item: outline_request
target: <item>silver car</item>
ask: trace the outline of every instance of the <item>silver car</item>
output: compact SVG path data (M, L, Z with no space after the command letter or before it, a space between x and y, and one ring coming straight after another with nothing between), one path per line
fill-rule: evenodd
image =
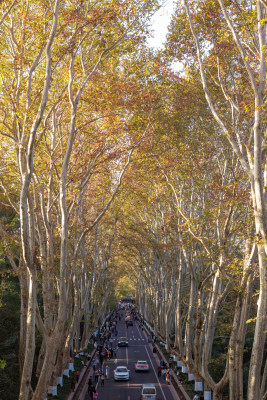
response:
M136 364L135 365L135 370L136 372L145 371L149 371L149 365L147 361L138 360Z
M117 366L117 367L114 371L114 379L115 381L122 380L129 380L130 377L129 372L130 372L126 366Z

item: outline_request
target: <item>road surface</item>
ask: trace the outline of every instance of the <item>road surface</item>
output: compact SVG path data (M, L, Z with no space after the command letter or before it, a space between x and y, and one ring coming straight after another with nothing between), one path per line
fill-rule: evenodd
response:
M117 323L118 337L112 336L113 340L113 348L117 347L117 339L120 337L128 337L129 347L119 347L117 351L117 357L103 362L103 369L105 372L106 365L110 365L110 375L109 379L105 378L103 387L99 382L96 387L98 392L98 400L139 400L141 387L143 383L151 383L156 384L159 400L180 400L172 385L168 385L164 382L162 377L158 379L157 372L157 367L159 364L159 359L154 357L152 350L152 345L147 342L147 337L139 326L139 322L135 321L133 326L126 327L124 320L126 314L121 311L122 319ZM114 370L118 365L127 366L130 371L130 381L114 381L113 376ZM148 360L150 367L150 372L135 372L135 364L137 360ZM85 395L84 400L90 400L89 395ZM94 375L91 371L92 378L94 383Z

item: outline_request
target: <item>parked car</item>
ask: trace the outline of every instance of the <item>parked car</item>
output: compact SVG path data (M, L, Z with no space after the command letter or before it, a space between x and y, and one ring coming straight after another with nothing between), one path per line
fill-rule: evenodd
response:
M129 372L130 372L126 366L117 366L117 367L114 371L114 379L115 381L122 380L129 380L130 376Z
M149 365L147 361L140 360L139 359L135 365L135 370L136 372L143 371L149 371Z
M120 337L118 340L118 347L128 347L128 341L126 337Z
M141 388L141 395L140 400L147 399L157 399L157 392L156 388L154 384L143 384Z

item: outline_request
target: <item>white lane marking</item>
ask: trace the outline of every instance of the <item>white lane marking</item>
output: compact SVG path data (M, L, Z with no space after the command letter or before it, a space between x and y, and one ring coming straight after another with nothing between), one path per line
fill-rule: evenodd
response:
M127 366L128 364L128 347L126 347L126 354Z
M158 378L156 371L154 367L153 362L151 359L151 358L147 349L147 346L145 346L146 351L150 361L152 367L154 372L159 385L163 396L165 400L166 400L166 398L162 388L162 386Z

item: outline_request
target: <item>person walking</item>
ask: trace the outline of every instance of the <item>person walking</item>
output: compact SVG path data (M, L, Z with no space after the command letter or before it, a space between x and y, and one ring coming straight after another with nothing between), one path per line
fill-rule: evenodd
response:
M101 375L101 379L100 377L101 381L101 386L104 386L105 376L103 372Z
M88 387L91 386L93 386L92 376L90 376L89 379L88 383Z
M96 359L94 359L92 365L93 367L93 371L97 370L96 369Z
M110 373L110 368L107 364L106 369L106 378L109 379Z
M90 386L88 386L88 392L90 399L91 400L93 400L93 393L95 389L96 388L92 385Z
M157 373L158 377L161 377L162 371L162 367L160 364L157 368Z
M166 381L169 386L171 382L171 374L169 369L168 368L166 375Z
M99 370L96 370L95 373L95 383L97 383L99 379Z
M165 382L166 380L166 376L167 372L166 368L163 368L162 371L162 377Z
M80 371L76 371L75 374L77 383L78 383L80 375Z
M157 355L157 351L155 345L153 348L153 355L155 359Z
M74 393L75 389L76 382L74 378L72 378L71 383L71 389Z
M98 392L95 390L93 393L93 400L98 400Z

